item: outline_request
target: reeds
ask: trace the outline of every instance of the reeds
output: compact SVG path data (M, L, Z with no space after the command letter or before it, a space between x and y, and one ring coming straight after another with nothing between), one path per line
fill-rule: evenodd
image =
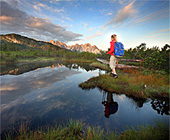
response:
M106 132L100 127L93 127L85 125L82 121L76 121L70 120L68 124L64 126L59 125L55 127L48 127L45 132L42 129L33 131L30 130L28 126L24 125L21 125L21 127L16 137L12 137L12 133L8 133L5 138L7 140L11 140L15 139L20 140L168 140L169 136L169 130L168 125L167 125L163 122L156 122L156 126L150 126L150 125L134 127L133 126L128 128L123 132L120 134L115 131L110 131Z

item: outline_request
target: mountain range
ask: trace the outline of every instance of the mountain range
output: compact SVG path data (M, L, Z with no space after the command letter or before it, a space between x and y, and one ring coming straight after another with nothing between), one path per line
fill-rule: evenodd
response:
M98 49L94 44L93 46L89 43L78 45L80 44L70 45L72 46L67 46L65 43L58 41L51 40L50 42L46 41L41 41L31 38L27 38L29 37L22 36L18 34L8 34L4 35L0 35L0 42L3 43L9 43L7 42L19 44L21 47L21 49L30 48L38 49L42 50L46 50L46 51L50 49L55 50L64 49L70 51L84 52L88 52L95 53L95 54L100 53L100 49Z
M28 49L36 49L48 51L48 50L52 50L56 51L61 49L63 49L59 47L48 42L40 41L30 38L16 34L8 34L4 35L0 35L0 42L3 47L4 42L6 44L16 43L14 44L17 44L20 48L21 50Z
M51 44L56 45L62 48L67 49L72 51L83 52L89 52L97 54L100 53L101 50L96 47L98 46L93 45L93 46L89 43L83 44L85 45L81 44L82 45L77 44L68 46L66 44L59 41L57 41L51 40L50 43L53 43Z

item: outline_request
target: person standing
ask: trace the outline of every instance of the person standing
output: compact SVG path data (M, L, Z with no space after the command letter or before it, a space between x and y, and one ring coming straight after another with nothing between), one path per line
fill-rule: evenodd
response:
M115 77L115 79L119 77L118 76L116 72L116 68L115 70L117 60L116 56L114 54L115 46L115 42L117 42L117 37L114 33L111 37L110 48L110 50L106 53L111 55L109 64L111 69L112 69L111 77L112 75L114 79Z

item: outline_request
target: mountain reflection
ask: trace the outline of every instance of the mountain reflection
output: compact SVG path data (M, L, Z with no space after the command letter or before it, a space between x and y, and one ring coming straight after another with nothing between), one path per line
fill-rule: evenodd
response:
M97 69L91 66L86 64L87 63L76 62L76 63L64 61L58 61L56 62L33 62L25 64L8 65L4 65L1 69L0 75L10 74L11 75L17 75L25 73L30 71L35 70L35 71L40 69L41 68L50 68L52 69L62 67L63 65L68 68L71 69L75 69L79 70L80 68L86 70L88 72L90 70L95 70Z
M103 91L103 96L102 103L105 107L105 112L104 110L105 114L105 117L108 118L109 118L111 114L115 114L118 110L118 103L114 101L113 96L113 94L109 92L107 94L107 100L105 101L106 92L105 94Z

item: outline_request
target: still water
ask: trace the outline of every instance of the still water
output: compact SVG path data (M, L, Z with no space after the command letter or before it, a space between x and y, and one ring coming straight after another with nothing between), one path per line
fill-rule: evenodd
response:
M169 117L167 108L169 104L168 101L150 100L152 99L142 100L137 100L130 98L125 95L120 95L113 93L108 93L101 90L97 88L86 90L81 89L78 85L92 77L97 76L101 73L105 72L98 69L91 68L87 70L86 66L80 66L76 64L64 65L58 64L40 68L17 75L1 75L1 133L5 130L9 129L21 123L25 122L29 123L31 129L35 129L39 127L47 125L49 126L66 122L70 119L83 121L86 124L94 126L100 126L107 131L108 130L116 130L119 132L121 132L128 127L133 126L143 125L147 124L154 125L156 121L163 121L169 124ZM113 110L108 117L107 113L107 109L106 104L111 102L116 104Z

